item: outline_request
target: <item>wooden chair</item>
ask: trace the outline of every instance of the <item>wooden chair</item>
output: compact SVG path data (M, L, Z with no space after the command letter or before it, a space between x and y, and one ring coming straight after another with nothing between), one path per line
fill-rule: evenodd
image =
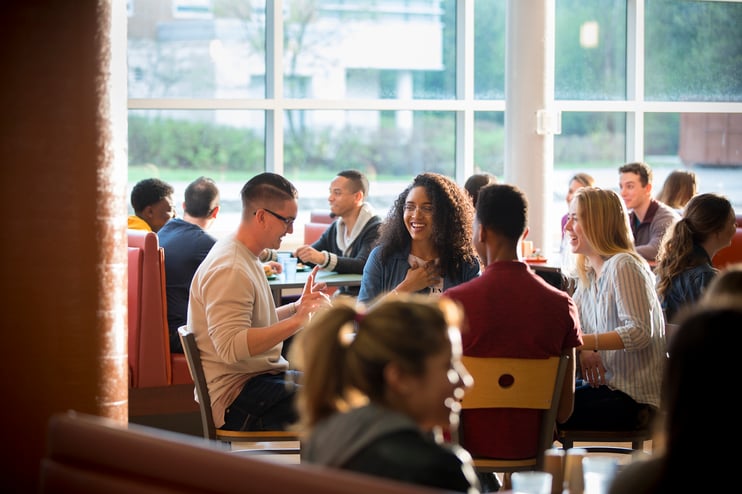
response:
M585 442L594 444L582 445L577 446L584 449L589 453L635 454L644 450L644 442L652 439L653 433L651 426L639 430L629 431L603 431L581 430L567 430L559 429L557 436L557 440L562 444L564 451L573 447L575 442ZM594 443L631 443L631 447L616 446Z
M574 447L576 442L593 444L581 444L577 446L591 453L607 453L636 455L644 452L644 442L653 438L653 425L650 421L646 427L636 430L609 431L601 430L574 430L559 428L557 432L557 441L561 443L564 451ZM627 447L600 443L630 443L632 447ZM671 326L673 331L678 325L666 325Z
M239 451L260 452L275 454L298 454L300 449L298 433L289 431L229 431L216 428L212 413L211 401L199 351L194 334L185 326L181 326L178 330L190 372L194 381L196 394L199 404L204 438L210 441L215 441L228 444L236 451L232 443L250 443L240 447Z
M491 358L463 356L463 363L474 379L474 386L467 391L462 401L462 409L505 408L537 409L542 411L538 437L537 454L531 458L514 460L473 457L473 464L479 473L505 473L503 487L507 489L510 485L509 478L511 472L544 469L544 452L553 446L556 420L563 382L570 356L564 355L559 357L541 358Z

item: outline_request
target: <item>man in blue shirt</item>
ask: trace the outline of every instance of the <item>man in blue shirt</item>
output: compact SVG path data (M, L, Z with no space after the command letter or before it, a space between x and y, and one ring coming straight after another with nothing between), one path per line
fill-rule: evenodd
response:
M165 269L167 304L167 314L170 338L170 347L172 353L184 353L177 329L186 323L190 284L197 269L216 241L214 237L206 232L216 218L219 211L219 191L214 181L205 177L199 177L187 186L185 193L185 199L183 205L183 218L174 218L166 223L158 232L159 241L165 252Z

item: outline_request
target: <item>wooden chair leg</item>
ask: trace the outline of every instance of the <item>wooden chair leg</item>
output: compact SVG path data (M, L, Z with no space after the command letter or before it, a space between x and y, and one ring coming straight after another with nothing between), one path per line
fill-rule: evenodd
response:
M501 490L506 491L512 490L511 472L504 472L503 475L501 484L502 484Z

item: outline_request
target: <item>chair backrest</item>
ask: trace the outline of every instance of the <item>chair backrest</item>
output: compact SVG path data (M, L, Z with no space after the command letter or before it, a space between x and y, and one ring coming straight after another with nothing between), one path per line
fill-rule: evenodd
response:
M330 210L314 209L310 211L310 222L317 223L322 223L329 224L333 222L335 218L331 214Z
M159 245L157 233L128 229L128 319L129 323L128 350L130 373L130 386L134 388L164 386L171 384L172 376L167 320L164 263L164 251Z
M330 225L326 223L309 222L304 224L304 243L310 245L320 238L321 236Z
M181 326L178 330L189 369L193 378L200 409L204 438L211 440L216 440L216 429L212 414L211 401L199 351L194 334L187 326Z
M542 410L537 453L537 469L543 468L544 452L553 445L556 420L563 382L570 356L564 355L558 357L540 358L504 358L463 356L462 362L474 379L474 384L466 393L461 403L463 409L490 408L533 409Z
M220 450L198 438L153 428L122 423L100 417L71 412L50 417L46 435L47 446L39 468L38 493L46 494L144 493L148 494L199 493L224 494L238 492L292 492L306 494L432 494L448 492L353 472L307 464L284 464L254 456L235 454Z

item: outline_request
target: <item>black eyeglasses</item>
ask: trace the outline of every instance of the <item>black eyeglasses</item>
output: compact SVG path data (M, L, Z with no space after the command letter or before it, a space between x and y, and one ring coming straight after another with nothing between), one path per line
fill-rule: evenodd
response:
M270 210L266 208L260 208L269 213L276 218L281 221L285 224L287 228L293 225L295 218L291 218L283 216ZM254 215L258 212L257 211L253 213Z

